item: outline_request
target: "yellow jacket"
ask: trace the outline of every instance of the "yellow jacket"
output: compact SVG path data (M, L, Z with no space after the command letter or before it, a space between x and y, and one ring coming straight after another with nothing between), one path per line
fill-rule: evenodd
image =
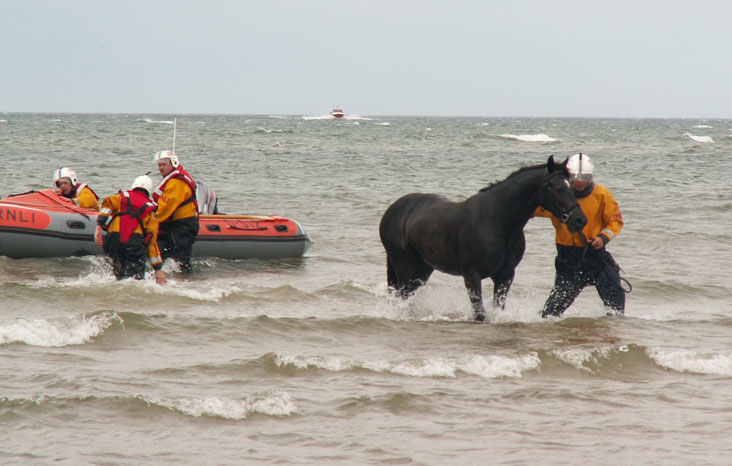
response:
M595 183L593 189L589 195L577 199L581 208L587 219L587 225L582 229L587 240L601 233L611 240L619 234L624 224L618 203L607 188ZM542 207L538 207L532 216L550 218L556 230L556 243L567 246L579 246L583 247L587 244L578 233L571 234L564 224L550 212Z
M99 211L99 205L96 196L91 189L85 186L79 193L77 197L72 198L72 202L82 208L86 208L96 210L94 211Z
M197 214L195 203L191 202L179 208L180 204L193 196L193 192L186 182L177 178L172 178L168 180L160 197L157 201L158 206L157 211L157 218L160 223L196 216Z
M141 220L147 233L152 235L149 242L146 247L146 255L153 267L156 268L163 262L157 242L159 223L155 212L152 212ZM109 233L120 231L120 217L115 215L121 211L122 201L122 194L117 194L105 198L102 202L102 207L100 211L100 217L107 217L111 218L111 224L109 219L104 223L108 223L106 230ZM139 225L135 228L134 233L143 234L142 230Z

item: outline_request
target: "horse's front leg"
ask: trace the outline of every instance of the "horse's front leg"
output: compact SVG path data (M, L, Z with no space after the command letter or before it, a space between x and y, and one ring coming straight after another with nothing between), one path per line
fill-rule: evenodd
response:
M476 273L472 273L464 275L464 282L467 289L474 313L474 317L476 321L485 321L485 310L483 305L481 277Z

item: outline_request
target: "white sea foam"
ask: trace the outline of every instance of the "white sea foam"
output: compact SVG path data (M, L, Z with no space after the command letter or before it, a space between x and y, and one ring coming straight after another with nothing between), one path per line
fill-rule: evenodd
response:
M200 301L206 301L217 302L226 297L241 291L241 289L230 282L217 281L213 283L198 281L179 281L169 277L168 283L162 286L155 283L154 280L145 280L140 283L150 292L163 295L179 296Z
M605 358L609 356L614 348L608 346L607 347L595 348L569 348L552 351L556 356L565 362L581 370L591 371L590 368L586 367L585 363L597 363L599 358Z
M515 378L520 378L523 372L536 369L540 366L541 362L537 353L532 352L528 354L517 356L475 355L470 357L460 365L460 369L464 372L486 378L508 377Z
M163 121L158 120L154 120L147 118L149 119L138 119L134 121L155 124L168 124L172 125L176 123L173 121L167 121L163 120Z
M275 134L286 133L292 132L290 131L292 130L284 129L268 129L261 127L254 131L257 133Z
M706 125L696 125L692 128L704 129L712 128L712 126Z
M139 396L139 398L149 404L163 407L189 416L196 417L208 416L236 420L246 419L251 413L259 413L272 416L284 417L297 413L298 409L287 392L273 391L250 396L243 400L222 399L215 397L209 397L202 399L179 398L175 399L162 399Z
M732 354L709 353L705 352L686 350L667 350L655 348L648 351L649 355L656 363L665 368L680 372L688 372L693 373L732 376Z
M0 345L14 343L22 343L33 346L46 347L59 347L84 344L101 334L116 321L122 320L115 312L106 312L89 317L77 316L55 321L37 319L29 321L22 319L12 323L0 324Z
M503 134L499 137L506 139L511 139L520 141L525 142L555 142L558 140L545 134L539 133L541 134L529 134L521 135Z
M697 136L690 133L685 133L684 135L688 137L690 139L696 142L703 143L714 143L714 141L712 137L708 136Z
M360 368L378 372L420 378L429 378L433 377L454 378L461 372L489 379L503 377L519 378L524 371L535 369L539 367L540 361L536 352L527 355L515 356L483 355L466 356L459 358L451 358L433 357L395 362L380 360L364 361L330 357L314 356L310 357L298 355L296 356L278 355L275 362L278 366L292 365L299 369L316 368L337 372Z
M34 288L64 288L95 289L112 284L116 287L122 287L136 293L144 292L166 296L178 296L200 301L218 302L222 299L243 290L229 281L217 280L213 282L179 280L171 275L180 271L179 265L173 261L166 261L162 269L168 276L168 282L164 285L156 284L153 272L147 272L144 280L126 279L118 282L112 271L111 264L102 256L87 256L82 259L90 262L91 268L87 273L74 277L62 278L50 276L42 276L27 286Z

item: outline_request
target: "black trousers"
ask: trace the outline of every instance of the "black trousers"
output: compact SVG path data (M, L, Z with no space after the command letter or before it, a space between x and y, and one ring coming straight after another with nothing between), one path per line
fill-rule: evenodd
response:
M129 278L134 278L139 280L144 279L146 262L146 251L143 236L137 233L132 235L127 243L121 243L118 231L106 234L103 245L103 250L112 258L114 273L118 280Z
M165 222L160 224L159 229L158 243L161 250L162 259L170 258L176 260L181 266L182 272L190 274L193 270L191 263L192 248L197 236L199 228L199 223L198 218L194 216L178 220Z
M625 304L625 290L621 287L620 269L608 251L604 248L597 250L590 248L564 246L557 244L558 254L555 261L556 274L554 286L542 310L542 317L561 315L574 301L583 289L587 286L595 286L600 297L606 307L614 314L624 314Z

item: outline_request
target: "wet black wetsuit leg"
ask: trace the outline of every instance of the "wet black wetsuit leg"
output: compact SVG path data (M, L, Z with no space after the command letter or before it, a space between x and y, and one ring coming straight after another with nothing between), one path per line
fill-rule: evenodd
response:
M597 272L596 283L595 281L597 291L605 306L610 309L612 314L619 315L623 315L625 308L625 290L621 287L620 271L619 267L612 257L610 253L605 250L602 250L597 252L600 260L599 270Z
M542 312L542 317L553 316L560 316L574 301L578 296L584 287L584 284L578 271L567 273L563 273L557 270L554 286L547 300L544 305Z
M145 248L141 234L133 234L126 244L120 242L120 235L117 231L105 235L103 250L109 255L112 260L113 269L116 279L120 280L128 278L144 279L146 260Z
M191 261L192 249L194 243L196 239L199 228L199 222L197 217L189 217L188 218L167 222L160 224L160 234L161 252L163 259L170 258L176 260L181 266L181 272L189 274L193 272Z

